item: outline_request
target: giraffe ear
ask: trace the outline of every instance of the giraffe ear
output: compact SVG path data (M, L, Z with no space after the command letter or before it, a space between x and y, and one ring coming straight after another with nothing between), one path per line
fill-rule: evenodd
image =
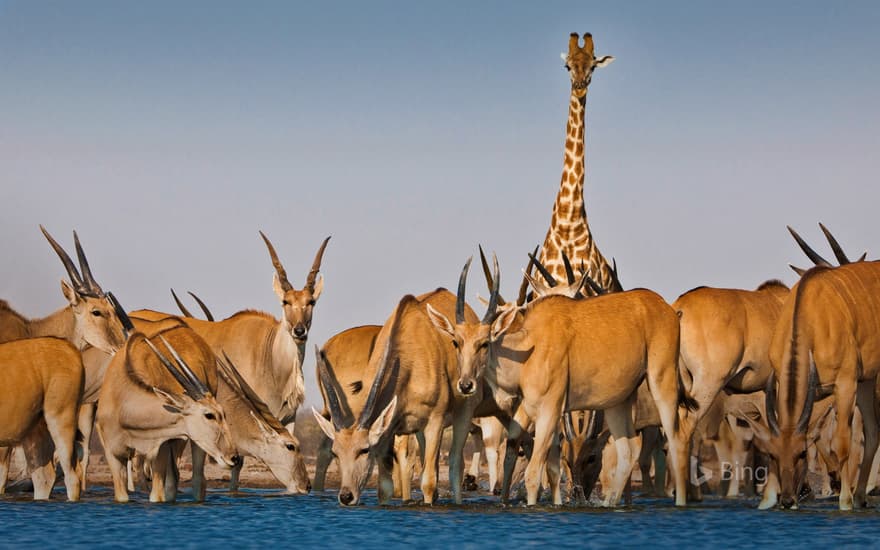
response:
M608 55L601 58L595 61L594 67L604 67L611 64L615 59L613 56Z

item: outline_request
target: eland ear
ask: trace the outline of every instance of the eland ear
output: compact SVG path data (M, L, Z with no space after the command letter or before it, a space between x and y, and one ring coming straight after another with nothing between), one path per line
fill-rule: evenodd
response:
M518 311L518 308L512 307L502 312L492 323L490 336L492 341L494 341L501 337L510 327L515 319Z
M768 451L773 438L771 431L766 425L752 417L750 414L740 409L732 414L736 417L745 421L752 430L755 436L754 441L761 451L767 454L771 454Z
M314 289L312 293L312 299L317 301L321 294L323 289L324 283L324 278L322 274L315 284Z
M523 270L523 276L529 283L538 297L547 295L550 291L550 287L541 280L531 276L532 275Z
M334 440L335 438L335 430L331 422L316 411L313 406L312 412L319 426L324 433L329 439Z
M454 337L454 327L447 317L445 315L433 308L431 304L427 304L427 313L432 323L438 330L447 334L452 337Z
M609 55L606 55L596 60L594 66L597 67L604 67L609 65L613 62L615 58Z
M164 401L163 408L169 412L179 414L183 411L184 404L183 400L156 387L152 387L153 392Z
M397 396L395 395L390 403L372 424L369 431L369 442L371 446L376 445L390 426L392 421L397 403Z
M284 301L285 292L278 277L277 273L273 275L273 288L280 301L281 300Z
M273 430L268 429L263 420L256 415L253 410L250 410L249 413L259 428L264 437L268 440L273 438L276 434Z
M61 287L62 293L67 300L71 306L76 306L79 302L80 298L78 294L74 288L69 285L66 281L62 279L61 282Z

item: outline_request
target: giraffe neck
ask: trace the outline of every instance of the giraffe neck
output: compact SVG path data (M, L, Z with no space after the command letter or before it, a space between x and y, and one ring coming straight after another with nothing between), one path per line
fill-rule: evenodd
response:
M585 175L585 110L586 96L580 98L572 93L570 97L569 113L566 134L564 165L558 194L554 204L550 227L541 251L541 261L558 281L566 281L562 255L563 250L577 269L583 261L589 275L605 288L611 288L612 282L611 268L596 246L588 224L583 195Z

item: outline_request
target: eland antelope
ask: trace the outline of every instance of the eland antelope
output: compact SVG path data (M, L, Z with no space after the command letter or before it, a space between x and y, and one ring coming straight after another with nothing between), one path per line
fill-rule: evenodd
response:
M322 370L328 374L323 377L334 385L334 398L339 402L338 411L343 416L342 425L351 425L356 417L362 413L367 396L363 384L370 356L375 346L376 339L382 327L378 325L365 325L344 330L330 338L321 348L316 350L317 380L322 380ZM404 502L411 500L411 480L415 462L410 452L414 435L403 435L394 437L394 467L393 474L395 490L395 496L400 496ZM322 433L322 437L317 454L314 486L316 491L324 490L326 471L333 458L332 445L334 441ZM324 409L320 413L327 421L332 419L331 407L325 384L321 383L319 387L324 401Z
M323 289L323 278L318 276L324 252L330 236L324 240L317 252L303 288L297 291L289 281L285 270L268 238L260 231L275 269L274 288L282 306L283 316L280 321L267 313L250 310L241 311L221 321L212 322L186 317L184 322L208 343L218 356L225 354L234 362L243 378L292 435L297 411L304 399L305 389L302 368L305 347L315 305ZM173 317L169 314L148 310L141 310L130 313L133 318L153 320ZM235 466L236 471L242 467L240 463Z
M612 506L618 502L637 453L631 408L639 384L646 375L664 427L669 435L673 470L676 481L676 505L685 505L686 456L691 427L679 414L679 406L696 406L680 384L676 367L678 354L678 317L662 298L649 290L634 290L580 301L557 295L541 298L528 305L523 313L512 307L480 323L467 323L460 319L454 324L447 318L432 313L434 325L454 341L458 359L459 385L469 385L485 378L499 404L521 394L522 398L509 429L508 457L515 459L516 443L533 420L535 427L534 447L526 473L527 504L536 505L541 477L563 412L571 410L604 410L620 458L612 490L608 492L605 503ZM555 504L562 504L557 482L552 499Z
M230 433L232 443L240 456L251 456L261 461L290 494L304 494L309 492L310 486L305 465L300 450L299 442L278 420L241 377L228 357L217 358L217 401L223 409ZM196 500L204 501L206 486L204 467L204 460L193 460L192 483ZM177 462L185 447L184 442L178 441L173 444L167 456L160 453L159 459ZM175 495L177 487L169 488L168 484L177 482L177 475L169 477L166 473L165 491ZM233 468L232 474L236 476L231 482L232 490L238 490L237 468ZM167 470L169 465L162 466Z
M807 435L814 401L830 393L837 422L831 448L841 480L839 506L843 511L866 504L865 490L873 457L877 449L876 379L880 366L880 262L863 261L834 268L815 267L805 273L793 289L785 303L770 346L770 357L773 369L766 388L767 425L751 421L757 443L772 459L770 477L760 508L770 508L778 502L784 508L794 508L804 480L807 454ZM862 414L865 450L854 495L849 460L852 428L850 423L855 405Z
M252 456L265 464L276 479L292 494L304 494L311 490L298 439L285 428L243 378L224 352L224 360L218 358L218 373L219 377L217 398L226 413L233 441L241 456ZM214 322L213 315L205 303L194 292L187 292L197 303L208 321ZM232 470L230 477L230 490L238 491L241 468L236 466ZM172 296L177 306L186 317L193 317L171 288ZM203 476L203 470L192 474Z
M328 397L328 384L333 384L333 397L338 401L337 414L342 416L335 422L344 426L351 425L363 409L367 394L364 390L364 378L371 353L375 347L376 339L382 327L378 325L365 325L344 330L330 338L316 353L316 375L324 404L321 416L330 421L333 414ZM333 440L325 434L318 447L314 484L315 491L324 491L326 471L333 458L332 448ZM322 369L330 375L322 378Z
M113 478L115 498L119 503L128 501L126 464L134 451L143 454L152 466L153 482L150 498L152 502L174 499L177 481L171 441L188 438L193 444L193 470L199 469L207 452L221 465L230 467L238 460L224 412L214 396L217 384L216 357L208 345L194 332L178 320L169 319L154 324L148 338L144 332L136 332L129 338L125 347L113 357L107 369L99 394L97 414L98 431ZM203 487L194 487L195 495L203 494Z
M401 300L379 333L365 373L372 377L372 383L362 410L352 424L347 424L348 417L342 409L336 389L338 385L326 369L326 363L319 362L320 376L330 411L330 421L314 410L313 412L322 430L333 441L332 448L339 461L342 481L338 499L342 505L354 505L358 503L374 461L379 460L379 502L387 502L393 494L392 469L392 436L423 432L425 441L421 487L424 502L432 505L436 500L438 460L443 429L451 418L453 426L453 441L450 453L450 483L455 500L460 501L462 474L462 448L469 430L474 408L482 397L481 387L473 386L474 393L465 395L455 390L455 363L453 346L436 332L426 312L428 305L437 311L456 312L457 317L467 317L475 323L476 317L470 309L459 308L455 296L442 288L417 298L409 294Z
M70 279L70 283L61 280L62 293L68 302L67 306L42 319L29 319L11 309L5 301L0 301L0 342L29 338L52 337L64 339L82 352L89 345L111 355L125 342L130 325L130 321L112 293L104 291L95 279L77 235L74 230L74 241L79 270L67 253L41 224L41 231L61 261ZM11 448L0 447L0 495L4 492L8 474ZM85 465L88 460L88 437L81 446ZM41 475L54 478L54 464L45 464L49 471ZM85 489L85 474L81 475L82 489Z
M4 381L0 401L0 446L24 445L27 462L34 484L34 499L48 500L55 481L55 468L53 460L53 451L57 453L64 477L68 500L79 501L81 488L80 475L76 466L75 442L77 413L82 393L83 371L80 352L71 344L60 338L42 337L21 340L0 344L0 372Z
M307 494L311 488L298 439L286 429L250 387L239 373L229 358L225 357L217 362L219 377L217 399L223 408L233 442L240 455L255 457L265 464L273 475L285 488L289 494ZM238 474L238 469L233 469L234 474ZM233 485L237 485L237 480L233 480Z

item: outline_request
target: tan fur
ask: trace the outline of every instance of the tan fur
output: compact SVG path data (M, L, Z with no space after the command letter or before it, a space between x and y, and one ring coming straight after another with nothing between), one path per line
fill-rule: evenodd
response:
M0 367L4 380L0 402L0 446L10 446L23 444L28 447L27 457L29 470L46 475L45 479L34 478L34 499L48 499L54 480L53 449L57 454L64 473L68 499L72 501L79 500L81 487L80 475L77 470L74 445L76 433L76 419L83 387L83 369L79 351L70 343L58 338L45 337L28 339L0 344Z
M227 354L247 383L268 407L272 415L280 419L292 437L297 410L304 400L305 386L302 370L303 356L315 304L323 289L323 278L316 278L326 241L319 250L304 287L298 291L291 286L269 240L262 234L277 272L273 279L273 287L281 303L283 318L279 320L266 313L249 310L239 312L224 320L215 322L185 317L186 323L207 342L218 356ZM148 310L140 310L130 314L134 318L153 320L167 318L170 314ZM234 468L231 478L235 487L242 465L240 461Z
M366 325L347 329L333 336L321 347L318 362L323 360L332 378L345 418L340 419L340 424L348 426L355 422L360 414L369 393L371 380L366 377L366 369L378 335L382 327L378 325ZM332 440L324 434L318 449L314 485L316 491L324 491L326 471L332 459ZM330 421L331 415L327 399L327 393L323 384L319 383L324 405L321 415ZM320 374L316 374L316 379L321 380Z
M348 329L335 335L328 340L321 349L317 360L323 362L331 375L345 418L341 420L343 425L349 425L355 422L361 413L370 390L370 379L365 380L365 372L379 333L382 327L378 325L366 325ZM416 462L413 455L415 435L395 436L393 477L395 490L394 494L406 502L411 500L411 484L412 472ZM333 457L332 450L333 440L324 435L321 440L317 454L315 479L314 484L316 491L324 490L326 471ZM324 401L324 407L320 415L329 420L331 416L326 391L323 384L318 384ZM316 377L320 380L319 372Z
M339 460L342 479L339 502L349 505L357 504L374 456L379 462L379 500L386 503L393 494L391 467L391 435L403 435L424 432L425 445L421 487L425 503L433 503L437 496L437 469L442 431L451 418L453 425L453 442L450 454L450 483L454 496L460 500L464 440L469 430L474 407L481 396L464 397L454 391L452 385L456 377L456 364L453 346L434 329L426 312L427 305L452 316L455 308L455 296L442 288L417 298L412 296L404 297L379 333L365 373L365 392L369 390L383 360L387 359L389 370L381 384L369 425L347 427L336 431L323 416L317 415L318 420L329 437L333 438L333 451ZM472 311L466 309L466 318L477 321Z
M6 301L0 299L0 343L27 338L52 337L64 339L81 351L88 346L99 349L106 353L113 353L125 343L125 336L122 324L108 298L104 296L92 296L81 292L72 284L62 280L61 285L62 294L68 302L67 306L42 319L30 319L12 309ZM93 406L82 407L79 415L85 419L80 422L81 427L87 424L88 428L83 430L84 440L81 450L83 456L81 476L82 490L86 489L86 478L85 471L89 458L89 438L91 430ZM11 450L0 447L0 493L4 492L9 469L9 461ZM54 470L39 474L43 479L54 478Z
M806 433L796 429L807 399L811 357L815 366L821 388L830 388L837 421L832 448L840 470L841 487L839 507L844 510L866 505L865 492L871 461L877 448L876 379L880 364L880 262L855 262L835 268L814 268L806 273L792 291L785 303L770 346L770 358L778 383L778 399L776 404L780 434L773 434L765 427L756 432L774 461L775 467L771 469L771 482L779 484L781 493L779 499L784 506L794 506L803 475L806 451ZM852 435L851 420L856 404L862 414L865 439L865 452L855 493L850 482L852 475L848 460ZM774 504L766 497L763 508Z
M263 312L240 312L224 320L213 322L184 317L186 324L208 343L217 355L227 354L247 382L268 406L274 415L282 419L285 424L292 422L295 417L295 412L304 398L304 392L293 390L300 387L302 355L304 351L303 345L297 345L284 328L285 323ZM138 310L130 314L133 319L158 319L172 317L168 314L147 310Z
M681 391L675 366L678 353L678 319L670 307L655 293L643 289L581 301L560 297L545 298L531 305L521 319L493 343L486 378L494 390L499 389L507 393L522 392L522 401L510 430L510 438L515 440L532 421L536 425L533 455L526 472L528 504L536 504L540 478L551 442L563 410L604 410L612 435L617 443L619 460L614 485L606 494L606 505L617 504L637 454L632 409L638 385L646 375L664 427L670 438L670 452L676 483L676 504L685 504L686 451L691 429L690 424L681 421L678 411ZM509 322L502 315L494 324Z
M130 337L126 346L115 355L107 369L99 395L97 414L98 430L113 477L115 498L120 503L128 500L126 463L133 452L142 453L153 468L153 487L150 498L152 502L173 500L176 483L173 459L173 441L189 439L193 442L194 469L207 452L222 465L232 466L235 450L223 410L214 397L217 386L216 359L212 350L194 331L180 324L167 329L168 321L158 323L159 330L151 330L147 323L139 323L140 331ZM197 401L183 393L183 388L160 363L144 341L148 336L167 357L171 355L158 338L160 334L173 346L194 372L212 392ZM196 496L204 494L204 486L193 488ZM156 393L157 389L167 394L165 398Z
M680 331L681 335L679 369L686 388L698 403L700 408L688 414L692 425L703 425L707 421L713 424L695 432L693 443L693 457L699 457L703 432L707 429L715 433L724 417L720 415L712 419L703 420L722 390L740 393L749 393L763 390L772 370L769 354L770 341L789 289L775 280L760 285L755 291L702 287L692 290L679 297L671 306L680 315ZM700 498L700 488L695 486L696 498Z

